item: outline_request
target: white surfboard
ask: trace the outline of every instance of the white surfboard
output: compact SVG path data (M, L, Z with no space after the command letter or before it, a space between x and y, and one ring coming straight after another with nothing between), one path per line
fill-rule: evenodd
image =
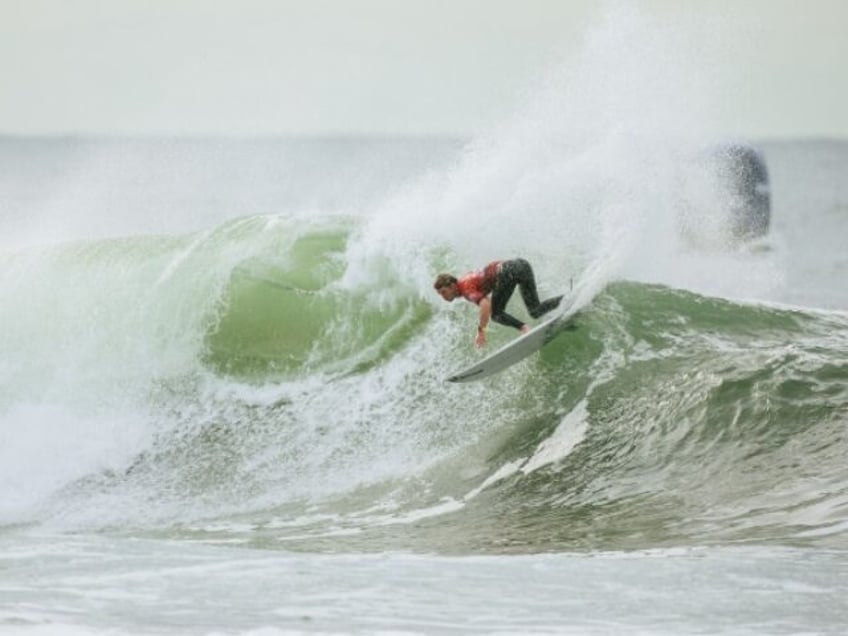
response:
M540 349L549 342L568 326L570 320L578 310L574 306L574 295L566 301L566 307L535 327L477 363L447 378L448 382L467 382L479 380L493 375L517 363Z

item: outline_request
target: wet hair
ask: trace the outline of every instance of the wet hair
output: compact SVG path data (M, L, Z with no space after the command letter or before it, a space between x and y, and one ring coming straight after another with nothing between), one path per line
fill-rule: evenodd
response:
M458 282L458 280L455 276L446 273L442 273L437 276L433 286L436 291L454 284Z

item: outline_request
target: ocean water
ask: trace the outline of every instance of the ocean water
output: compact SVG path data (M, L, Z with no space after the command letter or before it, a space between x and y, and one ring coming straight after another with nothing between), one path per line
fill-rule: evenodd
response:
M676 195L681 171L700 170L681 148L624 136L584 145L550 137L527 148L450 139L198 140L0 140L0 549L0 633L31 634L522 633L844 633L848 627L848 256L848 142L760 142L771 175L772 219L770 234L753 242L735 242L715 229L726 202L714 192L682 208ZM430 288L435 272L471 269L493 259L519 255L533 262L542 294L571 291L583 306L576 325L536 355L487 382L451 386L443 378L475 359L476 308L464 302L444 303ZM680 214L703 215L701 240L678 232ZM490 349L515 337L507 328L492 327Z
M720 22L663 24L617 2L588 31L575 58L541 73L506 120L472 138L193 139L0 139L0 635L209 634L846 634L848 626L848 142L832 140L754 140L769 168L772 215L768 235L741 242L727 230L740 200L710 157L725 138L727 94L742 95L761 73L730 58ZM542 296L572 293L581 309L575 327L520 364L487 381L457 386L443 379L477 359L475 307L464 302L444 303L430 287L437 272L464 271L517 255L533 263ZM489 350L507 343L516 332L492 326ZM509 311L526 317L519 298Z

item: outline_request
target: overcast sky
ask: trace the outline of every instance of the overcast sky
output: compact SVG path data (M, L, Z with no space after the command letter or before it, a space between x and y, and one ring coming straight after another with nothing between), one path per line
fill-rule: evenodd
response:
M724 132L752 137L848 137L848 1L836 0L514 0L0 0L0 134L243 135L286 134L473 134L508 116L547 72L584 65L588 35L602 28L610 13L627 8L682 38L676 55L688 57L714 75L715 99ZM644 70L662 79L663 67Z

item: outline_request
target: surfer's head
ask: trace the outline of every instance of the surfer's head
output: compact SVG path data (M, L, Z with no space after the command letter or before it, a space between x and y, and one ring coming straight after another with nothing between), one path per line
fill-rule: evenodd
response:
M442 273L437 276L434 284L434 288L444 300L451 301L459 296L459 290L457 285L458 281L456 277L450 274Z

